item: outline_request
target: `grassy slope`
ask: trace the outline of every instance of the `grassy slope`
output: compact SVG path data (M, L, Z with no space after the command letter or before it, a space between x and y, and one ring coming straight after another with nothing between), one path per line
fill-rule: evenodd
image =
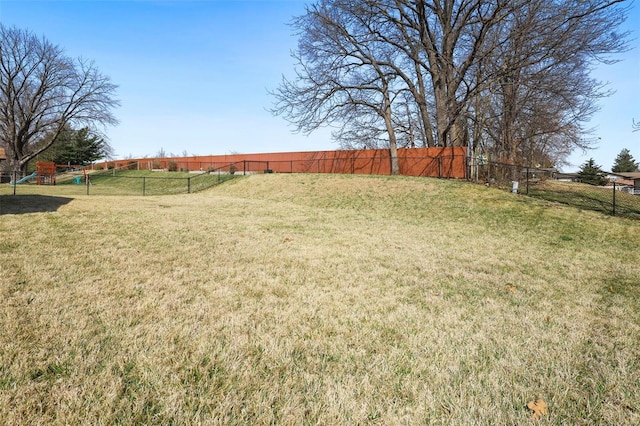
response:
M640 416L640 309L639 223L576 210L465 183L414 178L314 175L256 175L198 194L161 197L78 197L53 212L0 216L0 289L5 306L0 315L0 417L11 423L295 423L351 424L356 423L520 424L528 422L527 401L543 397L551 408L541 424L639 424ZM0 201L7 212L16 201L6 196Z

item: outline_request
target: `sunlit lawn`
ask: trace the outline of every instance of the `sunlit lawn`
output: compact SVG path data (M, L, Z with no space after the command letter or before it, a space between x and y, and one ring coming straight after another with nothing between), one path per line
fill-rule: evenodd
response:
M61 185L17 196L0 195L0 289L4 303L0 315L0 419L10 424L459 424L508 425L533 423L527 402L541 398L550 408L537 424L640 424L640 256L640 223L465 183L418 178L275 174L243 177L201 193L165 196L88 196Z

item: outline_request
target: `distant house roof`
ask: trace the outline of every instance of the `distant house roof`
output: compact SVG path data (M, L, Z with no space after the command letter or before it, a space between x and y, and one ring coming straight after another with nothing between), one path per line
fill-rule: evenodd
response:
M579 179L579 174L577 173L565 173L559 172L555 174L555 179L560 180L570 181L574 181Z
M640 172L610 172L612 173L607 173L612 176L620 177L631 180L635 180L640 179Z

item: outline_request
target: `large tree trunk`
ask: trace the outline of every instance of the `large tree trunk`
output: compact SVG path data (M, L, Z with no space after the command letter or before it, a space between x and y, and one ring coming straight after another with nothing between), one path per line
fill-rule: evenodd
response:
M400 173L397 148L397 139L392 119L391 101L390 99L387 85L385 85L383 91L384 104L383 117L388 135L389 139L390 165L391 171L391 175L399 175Z

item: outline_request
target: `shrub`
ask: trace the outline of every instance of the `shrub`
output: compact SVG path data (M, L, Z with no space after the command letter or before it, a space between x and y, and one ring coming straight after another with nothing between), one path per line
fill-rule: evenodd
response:
M173 172L179 171L178 170L178 164L177 162L172 160L173 161L169 161L167 167L168 171Z

